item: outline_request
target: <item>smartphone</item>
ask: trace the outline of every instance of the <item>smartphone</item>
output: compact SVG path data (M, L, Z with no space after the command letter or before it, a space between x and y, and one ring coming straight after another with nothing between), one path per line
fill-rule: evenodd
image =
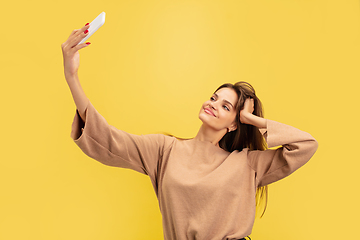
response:
M93 34L105 23L105 12L101 12L89 25L91 26L88 29L89 33L86 37L81 40L78 44L82 44L83 43Z

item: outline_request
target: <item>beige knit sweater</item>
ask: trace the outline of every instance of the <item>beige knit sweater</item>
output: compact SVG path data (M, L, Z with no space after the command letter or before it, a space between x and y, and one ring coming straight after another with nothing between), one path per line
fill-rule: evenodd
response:
M149 176L157 196L163 219L164 240L212 240L239 239L249 235L253 226L255 214L255 195L257 187L269 184L287 176L306 163L314 154L318 145L315 139L309 134L290 126L267 119L267 128L264 136L267 141L268 147L282 146L275 150L255 151L244 150L230 153L208 142L204 142L192 139L188 140L179 140L175 138L159 134L142 135L140 136L127 133L109 125L106 121L89 102L86 112L86 123L82 121L78 113L74 117L71 136L84 153L106 165L132 169Z

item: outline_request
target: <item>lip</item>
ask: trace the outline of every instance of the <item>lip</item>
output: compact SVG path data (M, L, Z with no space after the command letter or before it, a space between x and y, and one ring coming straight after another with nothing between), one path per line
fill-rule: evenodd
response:
M214 113L211 109L207 108L204 109L205 113L206 113L215 117L216 117Z

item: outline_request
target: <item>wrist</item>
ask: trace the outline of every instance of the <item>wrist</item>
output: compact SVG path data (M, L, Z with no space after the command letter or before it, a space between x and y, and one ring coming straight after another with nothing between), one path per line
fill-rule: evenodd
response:
M79 80L78 78L78 74L76 73L69 73L65 72L65 78L68 84L70 84Z
M243 123L255 126L259 128L266 128L267 126L267 121L266 119L255 115L251 113L248 113L244 115L244 119Z
M240 114L240 121L244 124L251 124L252 121L251 121L253 114L249 112L244 112Z

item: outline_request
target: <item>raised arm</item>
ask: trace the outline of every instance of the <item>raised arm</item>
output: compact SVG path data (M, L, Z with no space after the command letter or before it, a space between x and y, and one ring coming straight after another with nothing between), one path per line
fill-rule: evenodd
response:
M86 97L85 93L82 88L78 76L78 70L80 62L80 55L78 51L79 50L89 45L89 42L77 45L82 39L88 35L89 23L80 29L74 30L66 41L61 45L63 54L64 72L66 80L71 92L74 101L80 116L84 122L86 120L86 116L85 111L88 104L89 99Z
M240 113L240 120L242 123L254 125L263 133L269 147L282 146L274 150L270 149L263 151L248 151L248 161L250 166L256 173L257 186L263 186L279 180L289 175L309 161L318 148L318 143L310 134L290 126L270 120L259 117L252 114L253 110L253 99L248 98L245 102L243 108Z

